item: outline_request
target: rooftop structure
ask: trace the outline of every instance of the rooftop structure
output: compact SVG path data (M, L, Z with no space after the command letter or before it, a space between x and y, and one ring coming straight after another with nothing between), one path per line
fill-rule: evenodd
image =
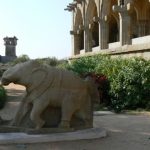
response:
M17 40L18 40L15 36L13 37L6 37L4 38L5 52L5 56L12 56L16 57L16 50Z
M4 40L5 50L5 56L0 56L0 62L5 63L10 62L8 61L12 61L17 58L16 54L16 50L17 40L18 40L15 36L13 37L6 37L2 40Z

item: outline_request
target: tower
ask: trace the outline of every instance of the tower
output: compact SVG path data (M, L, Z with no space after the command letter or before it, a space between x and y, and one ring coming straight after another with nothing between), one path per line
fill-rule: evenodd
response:
M16 57L16 50L17 40L18 40L15 36L13 37L6 37L4 38L5 52L5 56L12 57Z

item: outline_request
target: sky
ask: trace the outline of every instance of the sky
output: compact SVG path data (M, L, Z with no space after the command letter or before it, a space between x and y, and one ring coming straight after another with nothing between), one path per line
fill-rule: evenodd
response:
M71 56L71 37L69 33L71 29L71 13L63 9L74 0L0 0L0 55L5 56L5 48L3 38L7 36L10 37L16 36L18 39L18 43L16 49L17 56L25 54L32 58L55 57L59 59L64 58Z

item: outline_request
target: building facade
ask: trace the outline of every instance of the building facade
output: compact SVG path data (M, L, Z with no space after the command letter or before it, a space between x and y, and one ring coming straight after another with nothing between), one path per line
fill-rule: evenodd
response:
M141 56L145 58L150 58L150 0L75 0L69 4L65 10L72 12L72 28L70 32L72 39L72 57L79 57L82 55L89 55L95 53L104 53L109 54L113 56L117 56L119 55L127 57L134 56Z

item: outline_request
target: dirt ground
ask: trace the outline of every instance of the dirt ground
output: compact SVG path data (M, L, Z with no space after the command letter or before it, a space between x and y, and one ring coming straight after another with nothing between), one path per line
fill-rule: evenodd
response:
M107 137L102 139L74 141L62 142L41 143L35 144L29 144L7 145L0 145L0 150L54 150L150 150L150 116L146 114L136 115L119 114L103 113L98 113L98 114L94 116L94 126L97 127L101 127L106 129L108 133ZM9 99L7 104L4 110L0 111L0 115L5 118L9 118L9 119L13 117L16 111L17 107L19 103L19 98L24 92L24 87L19 87L21 86L14 87L14 85L12 85L8 87L7 86L8 94L13 97L9 98Z

